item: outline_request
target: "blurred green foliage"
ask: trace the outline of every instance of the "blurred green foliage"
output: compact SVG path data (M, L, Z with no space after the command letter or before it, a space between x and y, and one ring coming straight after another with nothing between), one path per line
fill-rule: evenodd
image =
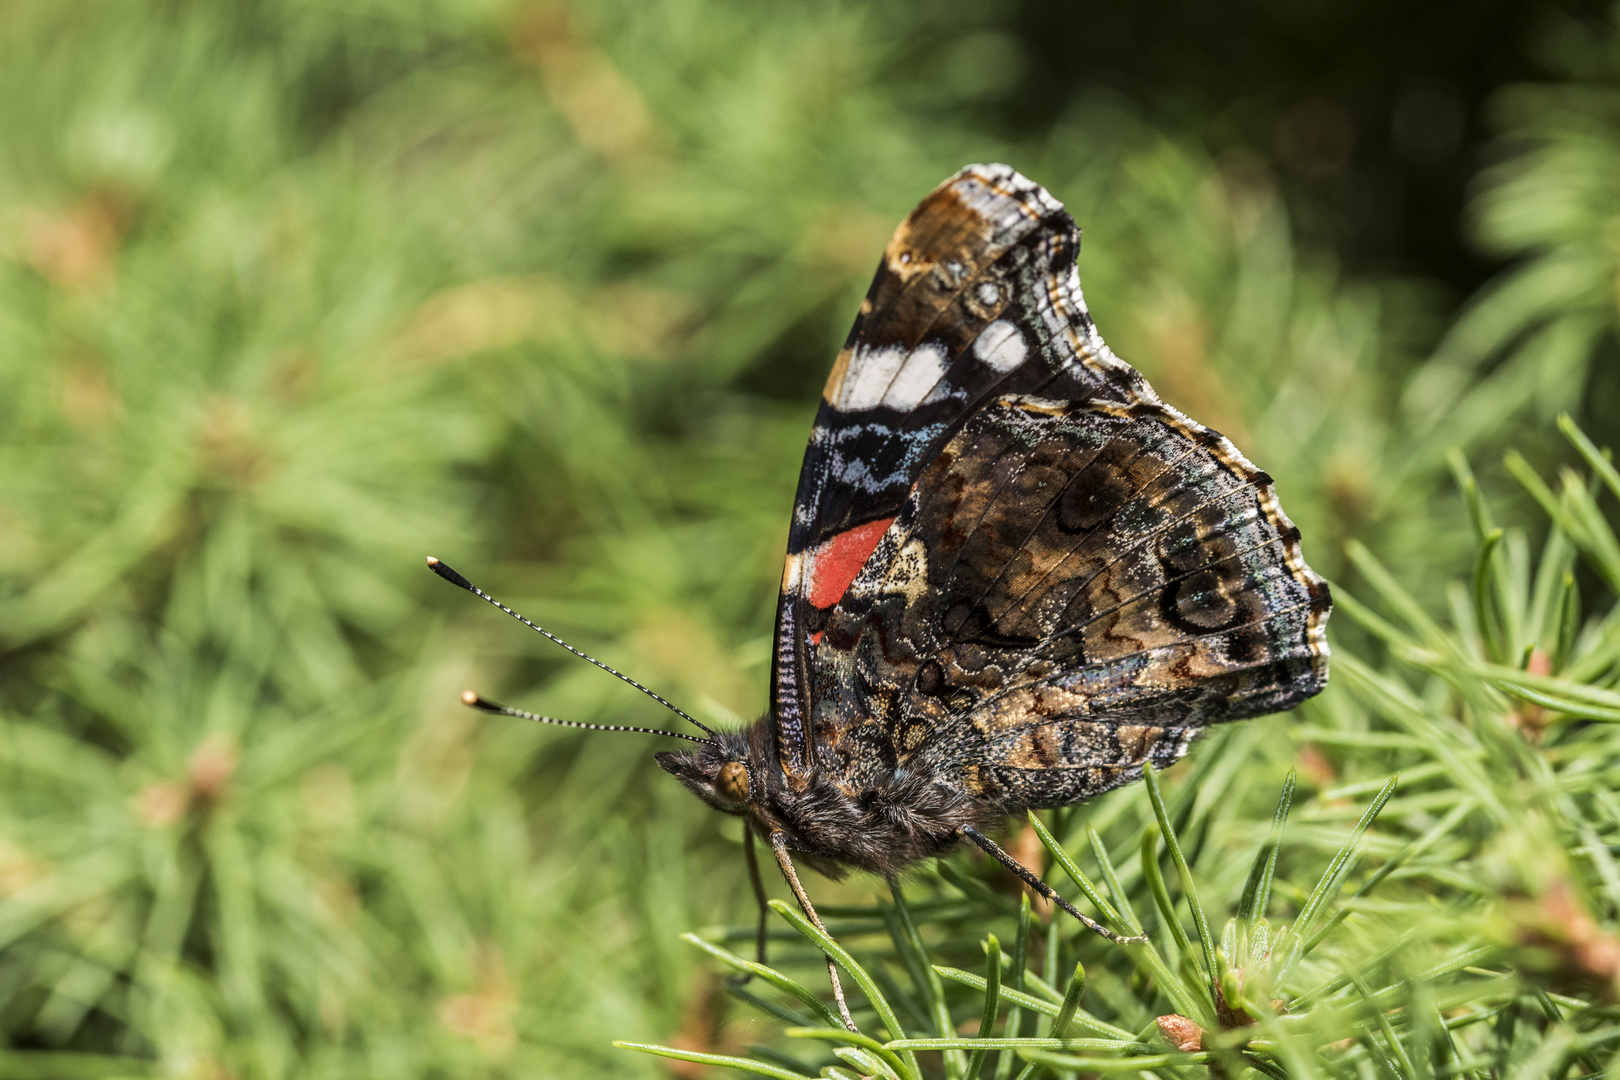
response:
M519 608L718 724L760 712L787 511L816 393L890 229L924 192L968 160L1007 160L1063 197L1086 231L1082 271L1101 330L1173 402L1226 433L1272 473L1317 566L1351 589L1336 685L1306 713L1221 732L1164 781L1169 817L1210 911L1233 910L1290 762L1308 763L1272 893L1279 916L1298 913L1353 820L1396 767L1405 777L1341 885L1388 880L1299 972L1320 977L1418 933L1411 957L1364 969L1365 991L1404 1003L1432 993L1496 1035L1456 1050L1534 1075L1602 1053L1615 995L1578 958L1615 940L1613 725L1614 717L1616 556L1599 501L1605 458L1571 451L1549 422L1562 409L1602 436L1615 359L1614 37L1588 33L1562 81L1500 98L1504 151L1478 188L1480 237L1516 261L1450 324L1422 282L1346 277L1330 251L1297 243L1271 162L1156 126L1114 94L1078 93L1040 129L1008 132L985 119L1017 59L990 6L458 1L18 3L0 10L0 1024L0 1076L657 1075L662 1065L610 1049L614 1037L734 1051L780 1034L729 1002L681 930L750 918L735 832L657 774L644 741L481 720L455 703L468 684L571 720L661 724L654 706L432 580L420 557L439 554ZM1065 963L1085 955L1088 1012L1137 1034L1161 1006L1214 1009L1203 943L1171 930L1137 850L1155 809L1140 787L1052 822L1071 848L1089 822L1174 978L1143 976L1098 942L1025 931L989 868L964 858L918 880L918 944L881 958L895 914L869 906L867 884L811 886L885 981L915 975L913 1032L982 1018L982 995L933 989L920 953L963 968L991 930ZM1362 986L1324 990L1310 1024L1277 1035L1308 1071L1323 1040L1350 1038L1373 1071L1440 1046L1452 1020L1406 1009L1385 1031L1345 998ZM1470 484L1451 495L1450 449L1493 463L1510 443L1525 446L1513 510L1534 535L1496 534ZM1421 963L1488 947L1479 973L1419 979ZM1578 942L1534 921L1555 910L1585 912ZM1532 480L1563 459L1597 479Z

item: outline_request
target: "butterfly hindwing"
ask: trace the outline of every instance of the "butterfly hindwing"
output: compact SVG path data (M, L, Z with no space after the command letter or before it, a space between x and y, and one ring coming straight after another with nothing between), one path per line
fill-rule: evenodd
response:
M1326 678L1326 587L1300 559L1297 533L1278 508L1268 480L1225 441L1161 405L1123 408L1012 397L978 411L933 463L834 613L813 659L816 732L831 766L859 786L895 765L957 779L979 796L1017 806L1066 804L1134 779L1146 757L1172 762L1202 726L1290 707L1317 691ZM1087 493L1108 491L1106 511Z
M1224 439L1162 404L1138 374L1109 353L1087 317L1074 268L1079 233L1053 198L1006 167L971 167L936 190L898 230L829 382L802 473L778 618L773 706L781 761L789 777L819 766L856 791L899 768L927 772L1006 808L1066 804L1134 779L1144 760L1173 761L1207 724L1283 709L1315 693L1326 677L1327 586L1306 567L1269 480Z

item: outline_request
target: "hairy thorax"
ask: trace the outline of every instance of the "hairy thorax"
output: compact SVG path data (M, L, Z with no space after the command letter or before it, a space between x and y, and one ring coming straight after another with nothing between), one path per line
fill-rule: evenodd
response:
M792 848L820 862L830 861L885 876L897 874L916 861L945 853L954 845L963 826L986 827L1000 815L994 810L974 800L965 792L928 774L901 769L857 786L831 772L813 768L801 776L786 775L774 754L768 718L753 727L749 741L750 775L758 782L747 814L764 836L777 829L787 834Z

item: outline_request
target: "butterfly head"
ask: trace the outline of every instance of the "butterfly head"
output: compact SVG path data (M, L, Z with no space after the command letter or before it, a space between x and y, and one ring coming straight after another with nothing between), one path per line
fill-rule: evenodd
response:
M655 757L658 764L676 777L706 803L724 812L739 814L747 809L755 792L755 782L749 760L749 748L742 732L719 732L690 751L658 753Z

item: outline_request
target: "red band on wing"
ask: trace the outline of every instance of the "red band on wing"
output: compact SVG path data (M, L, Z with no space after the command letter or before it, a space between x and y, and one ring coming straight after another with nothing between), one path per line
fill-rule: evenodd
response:
M815 549L808 600L815 608L830 608L840 600L878 544L893 518L875 521L850 529L829 539Z

